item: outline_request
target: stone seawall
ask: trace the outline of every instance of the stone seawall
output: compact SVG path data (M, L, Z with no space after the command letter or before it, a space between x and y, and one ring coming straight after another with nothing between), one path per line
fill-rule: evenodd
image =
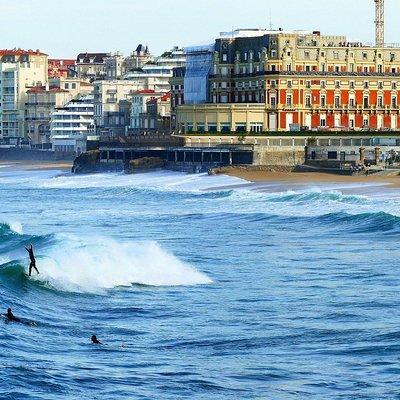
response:
M259 146L255 148L254 156L254 160L253 164L263 166L281 166L294 167L297 165L301 165L305 163L305 152L304 148L294 147L279 147Z

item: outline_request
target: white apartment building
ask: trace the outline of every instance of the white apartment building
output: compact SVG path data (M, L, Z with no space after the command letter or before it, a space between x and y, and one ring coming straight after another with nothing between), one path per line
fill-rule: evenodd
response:
M136 90L153 90L156 92L161 92L166 93L170 91L170 80L173 75L173 69L177 67L183 67L186 63L186 57L183 50L175 47L170 51L166 52L161 56L156 58L154 63L149 63L145 65L139 70L131 72L125 75L125 79L130 81L136 85Z
M61 152L71 152L80 153L86 150L86 143L87 137L94 134L94 113L93 96L87 95L78 99L72 100L63 107L54 111L51 115L50 131L53 150Z
M23 50L0 50L0 138L11 137L23 137L26 135L25 122L26 105L28 96L27 92L31 87L46 85L48 74L48 60L47 55L39 51Z
M140 118L141 114L146 113L147 109L146 106L148 101L154 99L162 97L165 93L157 93L153 90L142 90L135 92L132 96L131 114L130 121L131 121L130 128L134 130L140 129L141 125L140 124Z

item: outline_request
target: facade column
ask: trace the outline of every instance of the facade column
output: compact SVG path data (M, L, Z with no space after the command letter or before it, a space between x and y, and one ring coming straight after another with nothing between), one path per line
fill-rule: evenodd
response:
M359 160L360 164L364 165L365 161L365 149L364 147L360 147L359 152Z
M381 150L380 147L375 147L374 156L375 154L375 165L379 165L380 163Z

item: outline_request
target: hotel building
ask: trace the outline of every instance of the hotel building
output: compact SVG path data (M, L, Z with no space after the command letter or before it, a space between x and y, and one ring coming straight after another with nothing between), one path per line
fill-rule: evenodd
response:
M173 109L176 115L178 132L233 132L237 133L300 130L397 130L400 126L399 106L400 102L400 48L394 45L390 47L377 47L347 40L345 36L325 36L319 32L287 31L269 31L255 29L222 33L212 46L187 49L187 64L184 77L173 76L172 88ZM182 100L182 87L184 105L179 105Z

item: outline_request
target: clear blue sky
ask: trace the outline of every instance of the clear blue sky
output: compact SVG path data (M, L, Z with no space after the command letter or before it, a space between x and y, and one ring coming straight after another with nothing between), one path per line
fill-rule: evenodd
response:
M0 0L0 48L38 48L54 57L75 57L80 51L120 51L127 55L139 43L148 44L153 54L158 54L174 45L182 46L208 42L221 31L228 31L233 28L268 27L271 13L273 28L319 30L323 33L347 35L349 39L370 42L374 41L374 0L192 0ZM386 0L386 42L400 42L400 0Z

